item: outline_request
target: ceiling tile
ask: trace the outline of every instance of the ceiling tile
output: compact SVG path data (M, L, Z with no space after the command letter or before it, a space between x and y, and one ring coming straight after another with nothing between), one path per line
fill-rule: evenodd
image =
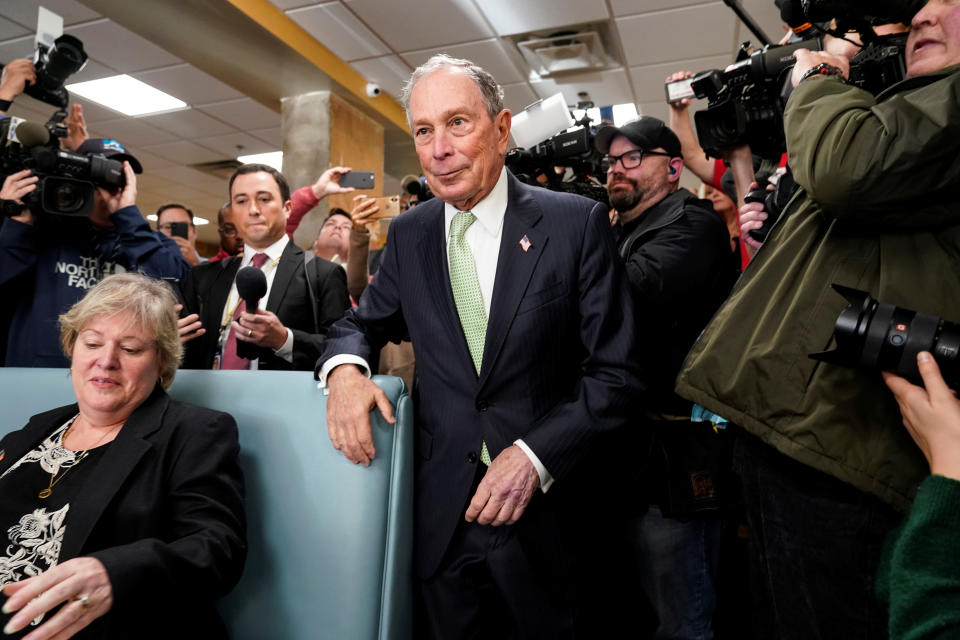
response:
M520 84L506 85L502 87L504 91L504 106L514 114L518 113L540 98L527 83L518 83Z
M32 58L35 50L34 35L28 35L13 39L6 42L0 43L0 60L5 63L17 58Z
M191 141L181 140L173 142L154 145L144 147L147 151L177 163L186 164L195 164L219 161L230 157L220 152L209 149Z
M709 5L676 9L630 17L616 19L626 61L629 66L648 65L676 59L678 54L677 39L681 33L696 34L695 38L684 38L683 58L696 58L723 54L732 55L734 48L734 28L735 16L724 4L717 2Z
M82 69L68 78L66 84L89 81L112 76L118 75L117 71L96 61L89 59Z
M65 28L66 32L82 40L86 51L90 57L124 73L173 65L182 61L144 38L121 26L107 19L102 19L89 23Z
M329 2L288 11L286 14L338 57L346 61L381 56L391 52L382 41L339 2Z
M646 13L667 9L677 8L685 6L712 4L716 0L645 0L641 3L636 0L610 0L611 9L616 17ZM772 6L773 2L769 0L763 1L769 1Z
M390 3L391 10L385 10L385 3L381 0L344 0L347 7L396 51L407 51L484 39L495 35L483 16L471 0L419 0L415 3Z
M634 102L630 90L626 72L622 69L614 69L604 71L573 75L567 75L553 79L545 79L529 82L540 98L545 98L555 94L559 91L563 93L567 104L575 105L579 100L578 93L585 90L597 106L601 106Z
M272 128L249 130L246 132L254 136L263 141L271 145L274 150L280 149L282 145L282 127L270 127Z
M138 189L141 181L149 177L153 181L153 172L159 169L171 167L176 165L176 163L156 155L145 150L141 147L133 147L124 144L130 153L139 160L144 169L144 174L138 177ZM163 180L168 183L163 178L156 177L157 181Z
M369 81L380 85L382 90L396 98L400 96L403 85L410 77L412 69L397 56L384 57L352 62L351 66Z
M120 117L115 113L116 120L102 121L89 127L91 134L95 133L100 137L115 138L125 145L139 147L175 141L179 138L170 132L160 129L143 122L139 119Z
M444 53L453 57L468 59L491 73L501 85L522 82L526 79L511 60L500 41L496 39L487 40L459 45L451 45L404 53L400 56L412 67L416 67L426 62L433 54Z
M177 184L189 185L206 183L210 181L209 175L195 169L185 166L176 166L160 169L151 173ZM226 189L224 189L224 196L226 193Z
M0 10L4 16L30 29L33 34L37 24L38 6L43 6L63 18L65 26L98 18L99 14L74 0L3 0Z
M244 132L237 132L218 136L207 137L195 139L195 142L209 148L217 151L227 158L234 158L239 155L262 153L273 151L279 149L279 144L271 144Z
M0 42L19 37L32 35L36 32L28 27L18 24L0 16Z
M546 30L589 22L603 21L609 18L604 0L577 0L573 2L557 2L553 0L484 0L479 6L499 35L507 35Z
M144 116L138 119L146 123L176 134L181 137L189 139L230 133L236 130L231 126L194 109L188 109L150 116Z
M241 98L243 99L198 105L198 109L225 122L231 123L240 130L265 128L279 125L281 120L280 114L250 98ZM211 132L207 135L227 132Z
M211 76L188 64L182 64L175 66L132 74L136 78L181 100L191 105L196 105L238 98L242 98L243 94Z
M631 67L629 71L635 89L637 102L654 102L660 100L665 100L665 91L664 87L666 78L676 71L688 71L696 73L713 69L723 69L731 62L731 58L728 54L703 58L678 61L645 66Z

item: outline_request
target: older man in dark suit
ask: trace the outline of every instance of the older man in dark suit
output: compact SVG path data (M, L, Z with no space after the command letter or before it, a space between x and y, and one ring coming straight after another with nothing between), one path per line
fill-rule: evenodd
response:
M405 90L407 113L424 174L436 198L393 220L380 269L356 308L332 327L318 373L329 388L328 428L332 443L354 462L367 465L375 458L367 412L377 405L388 420L394 419L384 396L366 376L370 360L386 340L412 339L416 357L416 409L417 441L415 555L431 635L438 638L481 637L571 637L577 612L570 567L578 549L570 544L570 522L589 519L572 496L582 488L588 461L603 452L612 467L619 452L599 451L598 444L624 424L639 386L628 289L616 253L605 206L591 200L522 185L503 167L512 116L502 106L502 91L490 74L465 60L436 56L415 71Z
M185 314L194 314L203 327L187 342L183 368L204 368L310 370L322 350L325 330L350 307L344 270L331 262L305 254L284 232L291 205L289 188L281 173L266 165L248 164L238 168L230 180L231 206L234 220L241 231L245 244L243 254L220 261L201 264L191 270L183 288ZM249 265L263 270L267 284L267 292L257 310L246 310L235 283L238 271ZM246 343L250 348L238 352L238 343Z

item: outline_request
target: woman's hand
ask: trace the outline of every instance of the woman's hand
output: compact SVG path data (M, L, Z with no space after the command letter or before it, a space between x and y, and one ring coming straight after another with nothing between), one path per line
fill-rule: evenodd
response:
M185 344L191 340L205 334L205 329L199 319L199 315L194 313L178 319L178 331L181 344ZM178 304L173 308L178 314L183 308L183 304Z
M946 383L935 360L928 352L920 352L916 358L924 387L914 385L905 379L888 372L883 372L884 380L896 398L906 427L928 461L932 473L960 480L960 401Z
M67 603L51 617L26 636L23 640L64 640L71 637L111 609L113 601L111 583L105 567L98 559L90 557L79 557L64 562L39 575L4 587L3 592L8 598L2 609L5 614L16 612L4 629L4 633L11 634L24 628L35 618L50 611L62 603Z

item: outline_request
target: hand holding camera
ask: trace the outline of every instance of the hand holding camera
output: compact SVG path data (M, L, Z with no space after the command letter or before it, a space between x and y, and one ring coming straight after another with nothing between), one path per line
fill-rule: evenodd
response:
M12 102L17 97L23 93L28 84L33 84L36 80L36 70L31 60L24 58L20 58L12 61L3 67L2 76L0 76L0 100L8 101Z

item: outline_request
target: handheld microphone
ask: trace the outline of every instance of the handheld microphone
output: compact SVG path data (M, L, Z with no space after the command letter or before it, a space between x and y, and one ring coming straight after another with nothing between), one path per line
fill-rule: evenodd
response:
M15 130L15 136L22 146L26 148L47 145L50 140L50 134L44 125L35 122L27 121L23 121L18 124Z
M239 270L236 277L236 286L239 297L244 300L248 313L255 313L258 307L260 299L267 293L267 283L265 273L255 266L248 266ZM237 339L237 357L249 359L255 359L259 357L258 349L256 345Z

